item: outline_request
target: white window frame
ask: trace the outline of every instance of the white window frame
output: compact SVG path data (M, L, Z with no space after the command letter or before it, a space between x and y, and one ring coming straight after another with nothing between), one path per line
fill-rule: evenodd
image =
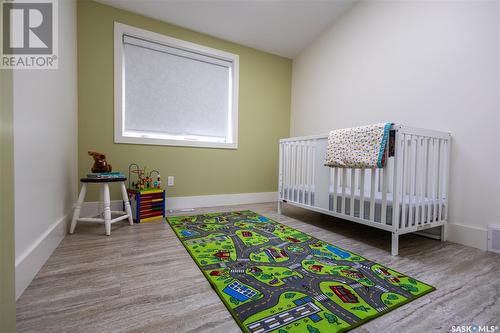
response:
M121 143L197 147L237 149L238 145L238 98L239 76L239 56L234 54L211 48L127 25L118 22L114 22L114 143ZM159 134L155 137L142 134L125 133L124 128L124 108L125 104L124 93L125 84L124 80L124 49L123 34L136 37L212 57L215 57L232 63L231 74L231 79L232 93L230 93L230 103L231 111L228 117L230 118L228 124L231 141L229 142L204 141L202 137L196 137L192 136L188 137L164 135L160 139Z

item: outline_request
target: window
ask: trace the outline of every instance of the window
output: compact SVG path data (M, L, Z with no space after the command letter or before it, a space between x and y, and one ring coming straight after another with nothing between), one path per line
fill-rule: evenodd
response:
M166 145L224 148L237 148L238 82L238 56L233 54L191 43L115 22L115 142L122 143Z

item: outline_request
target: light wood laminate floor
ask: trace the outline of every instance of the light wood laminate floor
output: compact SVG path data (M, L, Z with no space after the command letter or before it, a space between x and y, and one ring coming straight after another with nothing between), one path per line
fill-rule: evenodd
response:
M111 237L104 236L104 226L97 224L79 224L74 235L67 235L17 302L17 332L90 332L94 333L117 332L241 332L231 316L168 225L156 221L131 227L125 223L113 224ZM194 213L249 209L285 224L424 281L435 286L438 290L363 325L351 332L451 332L451 325L500 325L500 256L449 242L442 242L413 235L402 236L400 240L400 256L390 257L390 233L285 205L284 215L277 216L275 203L199 209Z

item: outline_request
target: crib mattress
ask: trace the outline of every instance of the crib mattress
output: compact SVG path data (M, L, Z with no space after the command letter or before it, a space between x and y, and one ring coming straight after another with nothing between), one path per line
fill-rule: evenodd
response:
M405 224L413 223L416 217L416 211L419 210L420 221L432 221L439 220L439 205L441 205L441 219L444 219L444 209L445 199L440 199L427 197L423 197L419 199L413 196L405 195L404 197L405 207L399 206L400 221L405 213ZM284 188L284 199L314 207L314 188L309 196L309 190L303 189L295 189L295 194L293 189ZM340 214L342 207L342 187L337 187L337 200L336 211L333 207L334 197L334 188L330 186L329 210L334 211ZM375 192L374 221L381 223L382 211L382 192ZM392 193L387 193L386 224L392 225L393 209L393 197ZM354 195L354 216L360 218L360 211L361 195L359 190L355 190ZM351 188L345 188L345 206L344 215L351 215L350 209L351 203ZM370 204L369 197L370 193L365 192L363 219L370 220ZM410 213L408 205L412 200L412 221L409 221ZM436 214L433 213L436 208L437 210Z

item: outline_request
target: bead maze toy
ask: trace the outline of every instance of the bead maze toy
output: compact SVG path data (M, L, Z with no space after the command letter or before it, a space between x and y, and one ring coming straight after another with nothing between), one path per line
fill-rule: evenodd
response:
M166 192L161 187L161 177L159 171L153 170L148 173L146 169L141 167L135 163L129 164L128 173L128 178L129 182L127 192L130 198L134 220L137 223L147 222L158 219L164 219L166 215L165 202Z

